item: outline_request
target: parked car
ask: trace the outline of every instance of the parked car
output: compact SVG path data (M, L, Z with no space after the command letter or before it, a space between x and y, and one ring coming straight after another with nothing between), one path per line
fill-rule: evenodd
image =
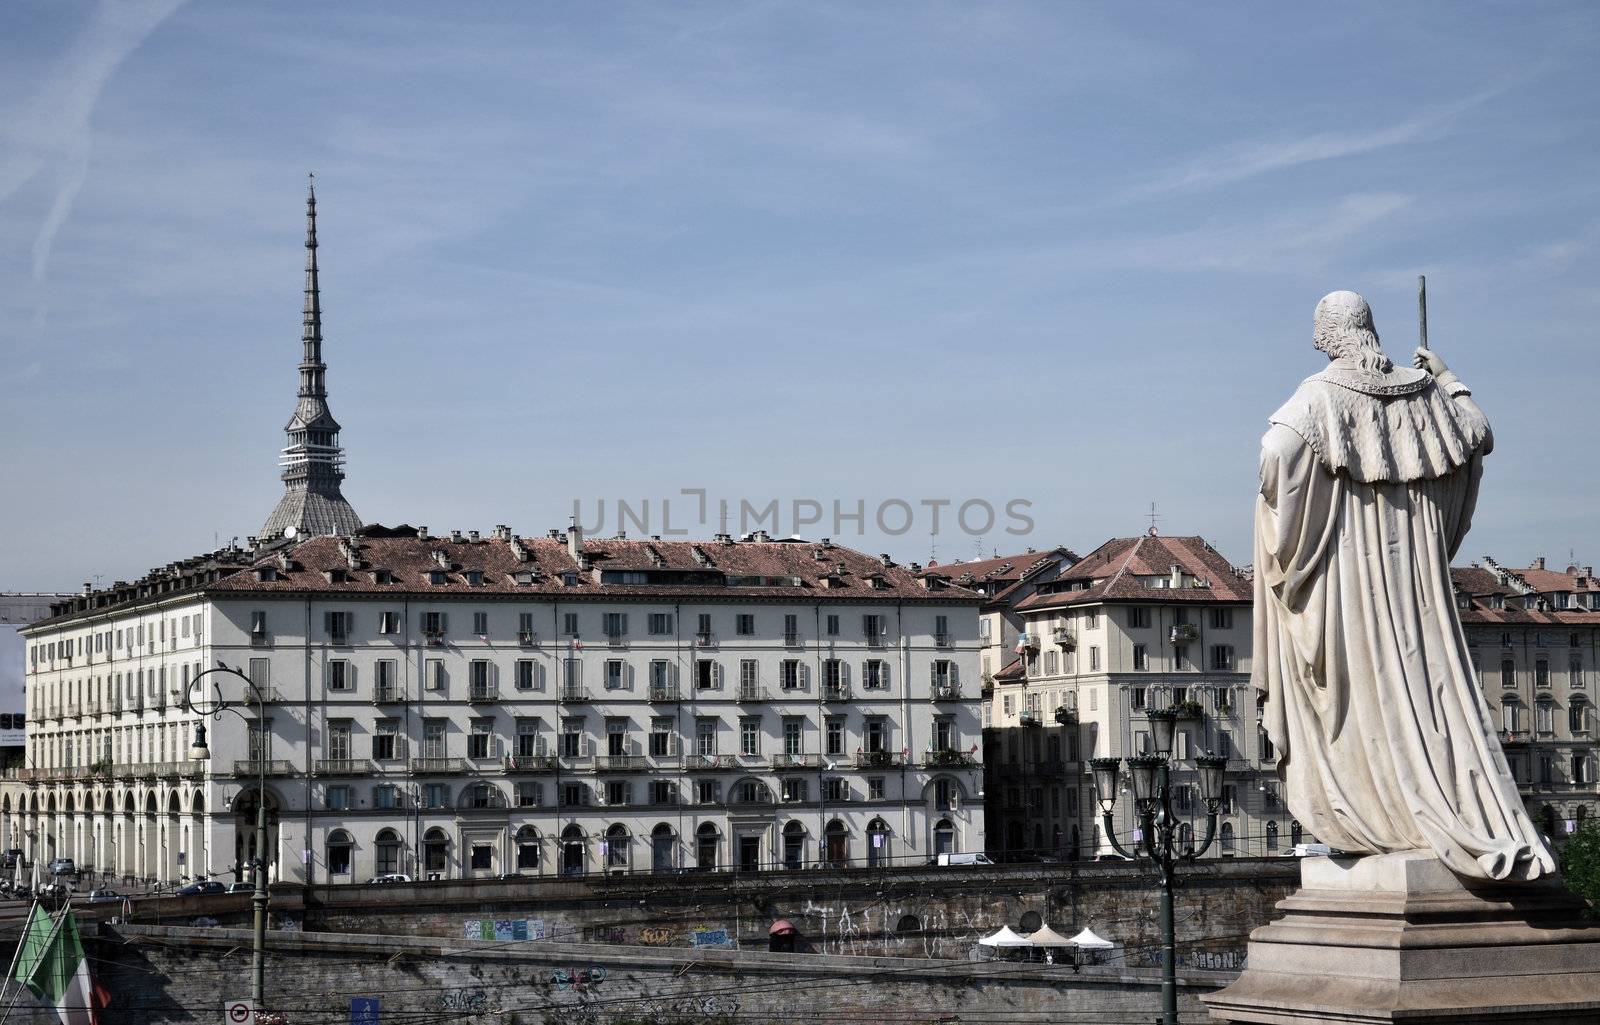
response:
M189 884L176 891L178 896L212 895L226 893L228 888L223 883L215 881L202 881Z
M242 893L253 894L255 889L254 883L246 881L236 881L227 886L227 893L232 894Z
M518 872L507 872L499 875L499 880L504 881L514 881L523 880L529 878L522 873Z
M74 860L70 858L58 858L51 862L49 868L49 873L56 876L63 875L76 875L77 872Z
M107 903L113 903L125 899L125 895L113 889L97 889L90 892L87 899L90 904Z
M408 883L412 882L411 876L403 873L391 873L378 876L369 880L369 884L385 884Z

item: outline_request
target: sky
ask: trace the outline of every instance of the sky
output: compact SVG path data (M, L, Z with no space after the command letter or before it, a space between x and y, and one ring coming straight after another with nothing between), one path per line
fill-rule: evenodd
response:
M66 589L117 580L256 532L282 492L275 463L297 384L306 174L316 172L328 385L349 461L345 493L364 520L534 534L579 519L610 535L620 498L650 526L699 536L744 525L777 527L822 536L911 562L1065 545L1082 551L1147 528L1206 537L1235 562L1247 563L1258 444L1267 416L1325 359L1311 348L1311 312L1321 294L1346 287L1368 296L1390 355L1407 360L1416 341L1416 275L1428 275L1430 339L1490 415L1496 440L1463 559L1600 563L1594 440L1600 228L1600 8L1592 4L1106 5L1043 3L230 4L174 0L12 0L0 8L0 537L0 590ZM777 501L781 522L738 520Z

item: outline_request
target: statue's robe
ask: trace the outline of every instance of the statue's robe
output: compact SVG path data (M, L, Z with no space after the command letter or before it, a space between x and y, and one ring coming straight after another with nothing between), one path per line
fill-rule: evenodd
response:
M1307 380L1273 417L1262 446L1255 533L1254 685L1266 694L1262 723L1277 749L1289 810L1320 840L1351 854L1428 849L1462 877L1499 880L1533 879L1557 867L1524 808L1489 716L1455 607L1449 566L1470 525L1484 456L1493 445L1488 421L1456 378L1397 368L1385 374L1364 373L1340 361Z

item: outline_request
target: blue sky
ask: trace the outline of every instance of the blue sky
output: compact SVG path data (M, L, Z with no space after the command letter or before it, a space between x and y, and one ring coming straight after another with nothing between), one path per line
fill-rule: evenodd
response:
M274 460L292 404L298 346L305 172L317 171L329 383L350 461L345 493L367 520L535 533L567 522L574 500L670 498L691 487L725 499L867 503L867 532L841 541L908 559L971 557L980 542L948 526L933 539L925 506L906 535L887 537L869 521L884 499L1029 501L1032 535L986 534L981 548L1095 544L1145 527L1154 501L1166 532L1206 534L1234 561L1246 562L1258 440L1267 416L1322 358L1310 348L1311 309L1325 291L1353 287L1371 298L1390 353L1406 358L1415 342L1415 275L1429 274L1431 338L1489 412L1498 437L1466 556L1600 563L1594 526L1597 281L1600 9L1590 4L1447 5L685 4L367 4L73 3L14 0L0 11L0 378L6 395L0 588L72 588L101 574L105 583L257 530L281 491Z

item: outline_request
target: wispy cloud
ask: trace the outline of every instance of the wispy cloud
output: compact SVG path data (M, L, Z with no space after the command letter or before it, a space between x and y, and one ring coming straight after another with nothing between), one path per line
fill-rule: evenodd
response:
M3 135L7 156L0 158L0 204L9 201L29 182L42 177L53 198L36 232L31 250L33 283L37 288L44 282L52 245L88 175L92 145L91 121L95 105L116 70L185 0L102 0L52 75L43 76L41 89L6 113ZM41 297L36 306L35 321L42 320L44 305Z
M1234 184L1256 177L1308 164L1351 157L1430 140L1443 134L1458 117L1510 90L1519 80L1504 82L1382 128L1368 131L1321 131L1295 138L1255 141L1224 147L1203 155L1174 170L1166 172L1129 191L1129 198L1151 197L1166 194L1209 190Z

